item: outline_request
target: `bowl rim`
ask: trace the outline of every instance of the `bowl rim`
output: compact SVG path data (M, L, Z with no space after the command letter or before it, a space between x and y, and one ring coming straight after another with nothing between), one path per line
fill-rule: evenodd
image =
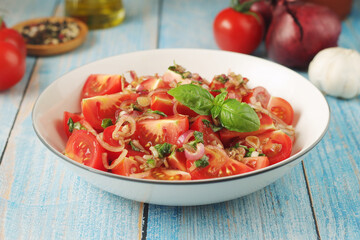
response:
M116 57L132 54L144 54L154 52L179 51L198 51L220 53L225 53L239 55L243 55L246 57L252 58L269 63L281 68L289 70L296 74L304 80L308 80L305 77L293 70L275 62L262 58L256 56L220 50L195 48L163 48L161 49L154 49L131 52L115 55L90 62L65 73L57 78L44 89L39 95L36 100L32 110L32 126L37 136L44 145L51 151L61 159L74 166L79 167L86 171L104 176L105 177L113 178L131 182L140 183L160 185L196 185L211 184L230 181L233 181L249 177L253 177L262 174L264 174L275 169L280 168L293 162L304 156L316 146L322 139L327 132L330 122L331 114L331 110L327 100L318 88L316 88L310 81L309 84L321 95L327 106L328 114L326 125L319 137L305 150L300 150L301 154L295 154L284 160L273 165L268 166L264 168L249 172L236 175L216 178L193 180L184 180L178 181L164 180L142 179L119 175L95 169L77 162L69 158L62 154L45 141L38 130L35 125L35 111L38 105L40 99L44 92L45 92L54 85L55 85L58 80L76 71L80 68L102 61L107 61L113 58L118 58Z

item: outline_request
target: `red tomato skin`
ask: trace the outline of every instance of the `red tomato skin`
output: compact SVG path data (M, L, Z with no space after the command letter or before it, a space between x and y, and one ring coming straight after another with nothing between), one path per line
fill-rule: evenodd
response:
M195 165L195 161L193 159L192 161L188 160L186 162L186 166L188 171L191 175L191 179L205 179L222 177L240 174L253 171L254 169L241 162L235 160L228 157L224 150L209 149L209 147L205 147L205 155L210 158L208 159L209 165L205 167L201 168L197 168Z
M173 104L172 98L168 93L164 92L159 92L161 93L156 93L151 96L151 103L150 108L155 111L155 110L160 111L164 113L169 116L172 115L173 115Z
M0 30L6 28L6 25L4 20L0 18L1 25L0 26Z
M79 115L81 114L72 113L65 111L63 115L63 124L64 130L68 138L72 134L69 130L69 128L68 123L70 117L72 119L74 123L78 122L82 119L84 119Z
M13 86L19 82L22 78L25 72L26 67L26 63L25 58L19 49L13 44L9 42L0 42L0 91L5 90Z
M248 136L256 136L263 133L271 131L274 131L276 128L271 117L261 112L260 117L261 115L260 122L260 126L259 130L251 132L241 132L231 131L227 129L224 128L219 131L221 141L226 145L230 144L235 138L244 138Z
M286 124L291 125L293 121L294 113L293 109L289 102L288 103L285 99L278 97L276 97L272 96L269 101L267 108L270 111L286 123Z
M242 162L256 170L259 169L266 167L270 165L269 159L265 156L260 156L256 157L247 157L243 158Z
M111 170L111 172L118 175L129 176L130 174L134 174L139 173L141 172L140 168L140 164L135 160L133 158L125 157L118 165Z
M214 21L213 26L213 30L216 42L220 49L230 51L238 52L248 54L252 53L259 45L262 40L264 32L264 22L261 16L257 13L250 11L252 13L246 12L244 13L238 12L231 8L227 8L219 12Z
M128 84L125 80L121 75L117 75L95 74L91 74L87 79L83 87L82 92L82 98L87 98L101 95L117 93L122 91L122 81L123 83L125 88Z
M65 150L65 155L74 160L87 166L103 171L107 171L102 162L102 155L105 151L97 140L95 136L89 132L85 130L77 130L70 136L67 142Z
M183 171L186 171L186 160L185 153L183 152L178 151L174 151L169 157L168 155L167 161L171 169L175 169Z
M1 30L0 31L0 42L8 42L12 44L17 48L19 49L23 57L25 58L27 50L26 49L26 44L24 38L15 30L10 28L6 28Z
M259 135L260 142L264 142L266 140L264 139L269 139L264 145L263 143L262 149L263 153L268 157L270 165L280 162L284 160L289 157L290 157L292 149L292 142L290 138L290 137L280 130L277 130ZM281 150L278 152L273 150L273 145L275 144L281 144Z
M204 144L213 144L214 140L215 142L219 142L220 141L220 137L218 132L214 132L211 127L206 125L203 121L204 120L206 120L210 122L210 124L213 124L212 118L209 116L200 115L193 123L190 128L191 130L198 131L203 133Z
M110 118L114 124L115 120L116 122L115 115L116 111L119 109L121 102L126 100L135 101L139 95L135 93L127 94L120 93L111 94L107 95L91 97L92 98L86 98L82 100L82 110L85 120L95 129L99 131L104 131L101 125L103 118Z
M149 142L153 145L162 144L166 142L175 145L180 135L189 130L189 124L188 117L183 115L175 115L168 117L164 118L155 120L151 119L144 120L137 122L136 129L134 135L135 139L139 140L140 144L145 147L149 147Z

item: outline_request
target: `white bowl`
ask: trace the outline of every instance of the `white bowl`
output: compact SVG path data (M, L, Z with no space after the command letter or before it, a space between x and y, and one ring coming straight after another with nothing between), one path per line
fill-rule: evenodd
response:
M60 161L64 163L76 173L92 184L102 189L125 198L143 202L165 205L198 205L214 203L238 198L258 190L266 186L282 176L302 160L305 155L322 139L328 127L330 116L330 111L326 100L320 91L306 79L297 73L280 65L257 57L229 52L213 50L191 49L160 49L124 54L108 58L85 65L66 74L55 81L40 95L33 109L33 126L40 140L59 157ZM92 73L125 73L133 69L140 75L162 74L174 61L191 71L197 73L209 80L216 74L227 73L229 69L250 79L249 87L264 86L272 95L282 97L290 102L294 109L295 117L296 140L293 147L293 152L291 157L277 164L252 172L234 176L207 180L198 180L178 182L136 179L96 170L76 162L62 155L66 142L66 138L62 128L63 111L80 112L80 93L87 76Z

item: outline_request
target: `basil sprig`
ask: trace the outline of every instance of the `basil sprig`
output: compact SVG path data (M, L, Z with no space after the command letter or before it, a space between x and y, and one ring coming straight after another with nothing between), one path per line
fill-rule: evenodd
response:
M240 102L235 99L229 99L225 100L227 92L223 92L214 98L207 90L197 85L191 84L184 84L186 85L181 85L168 91L168 93L181 103L201 115L212 115L213 118L218 118L222 126L232 131L243 132L249 132L258 130L260 127L260 121L255 111L246 103Z

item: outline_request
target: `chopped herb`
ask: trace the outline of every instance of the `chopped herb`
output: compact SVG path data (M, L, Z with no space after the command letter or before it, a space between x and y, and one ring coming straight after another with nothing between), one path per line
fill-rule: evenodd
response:
M142 150L140 149L134 145L132 141L129 141L129 144L134 151L139 151L139 152Z
M195 150L197 149L196 145L199 143L204 143L203 137L203 133L198 131L194 131L193 135L194 135L195 140L192 141L186 144L188 145L195 149Z
M80 130L86 130L86 128L79 123L81 122L76 122L74 123L72 119L73 118L69 118L67 124L69 127L69 132L73 133L72 132L75 130L73 129Z
M209 165L209 160L208 162L209 157L205 155L203 157L198 160L197 159L194 163L197 168L203 168Z
M216 76L215 76L214 80L218 81L219 82L224 84L225 83L230 79L224 74Z
M213 124L208 120L206 119L202 119L202 121L206 126L211 128L214 132L216 132L222 129L223 128L222 126L218 126Z
M253 151L254 153L255 149L253 148L249 148L247 154L246 152L245 157L251 157Z
M68 119L67 125L69 126L69 132L71 132L72 133L74 129L74 123L71 117Z
M146 111L149 113L154 113L160 115L164 117L167 117L167 115L163 112L157 110L153 110L149 109Z
M182 147L178 148L175 150L178 152L184 152L184 148Z
M113 125L112 120L108 118L106 118L102 120L101 127L105 128L104 129L108 127Z
M163 158L171 154L172 150L171 150L173 145L168 143L163 143L165 144L158 144L153 147L157 150L159 157L159 158Z
M149 166L147 167L154 168L155 168L155 160L153 159L148 159L146 162L146 164Z
M192 77L192 73L188 71L186 71L186 69L181 66L174 63L174 65L173 66L169 66L169 68L168 69L180 75L183 79L190 78Z
M260 152L259 156L267 156L265 154L261 153Z
M138 111L142 111L142 110L139 106L135 104L131 104L130 107L134 110Z

